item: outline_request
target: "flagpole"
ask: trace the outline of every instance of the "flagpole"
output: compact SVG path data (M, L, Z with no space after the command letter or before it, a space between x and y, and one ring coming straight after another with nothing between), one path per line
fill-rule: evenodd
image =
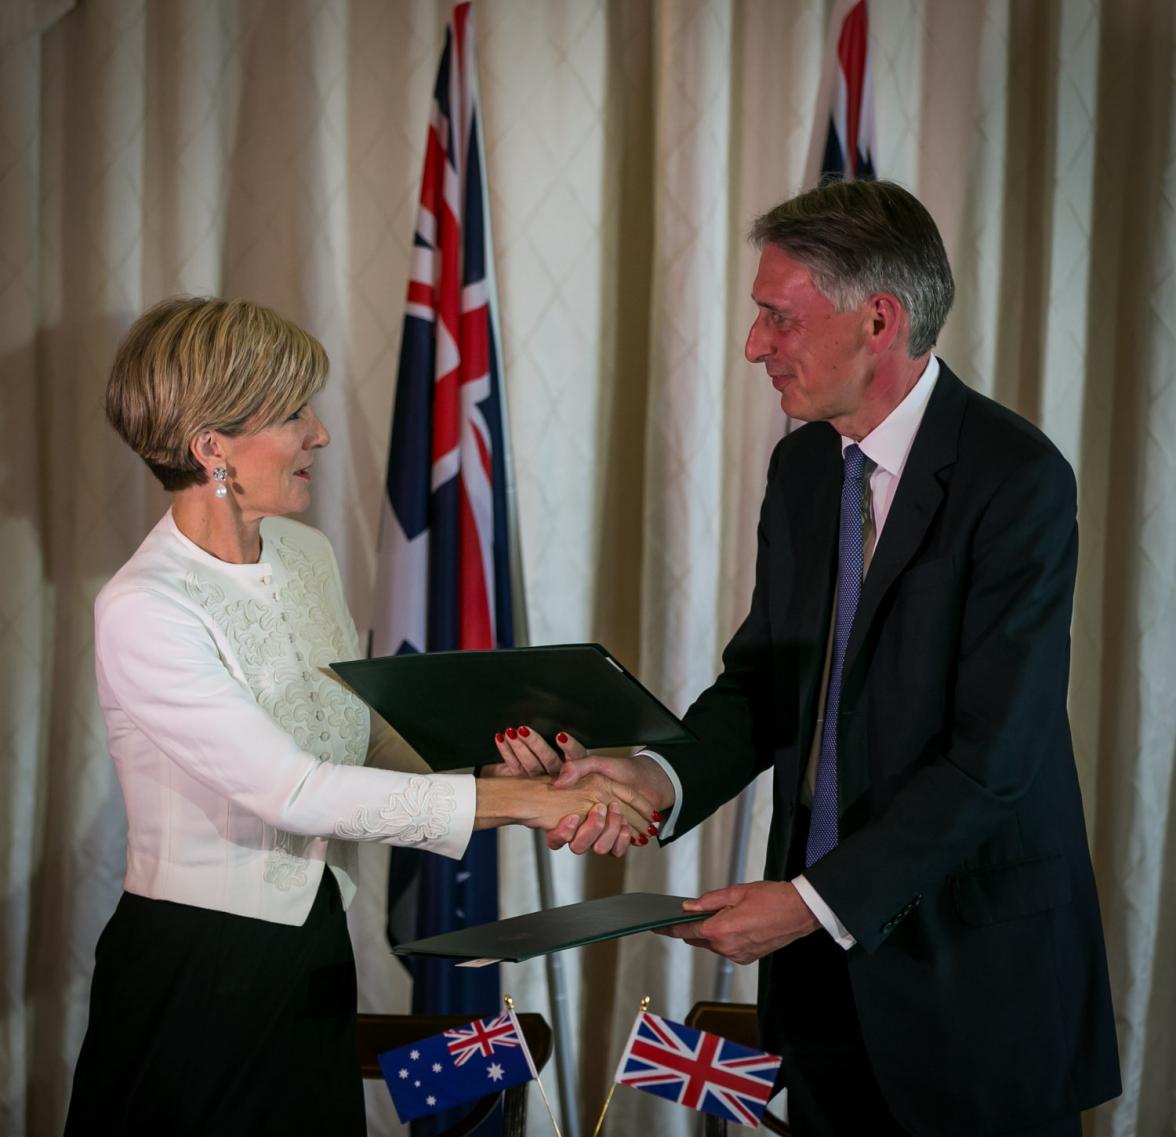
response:
M502 363L502 342L498 318L498 300L494 259L489 254L486 258L486 280L492 329L494 360L500 391L508 541L510 553L513 632L516 646L529 646L529 628L519 526L504 370ZM552 1017L557 1088L568 1137L580 1137L577 1082L571 1048L572 1030L569 1016L566 982L560 952L545 955L545 971ZM555 907L549 852L542 829L533 832L533 845L540 909L547 910ZM483 213L487 250L493 249L489 203L487 199ZM480 167L486 172L483 129L477 131ZM488 193L488 177L483 176L483 194Z
M609 1091L593 1132L592 1137L599 1137L606 1115L612 1101L621 1071L625 1056L623 1055L616 1072ZM637 1019L629 1037L631 1042L641 1016L647 1009L651 1001L651 996L645 995L640 1002ZM627 1043L626 1052L630 1049Z
M557 1137L562 1137L560 1130L540 1077L538 1069L535 1065L524 1034L515 1012L513 998L507 993L503 998L513 1024L521 1041L521 1045L534 1079L537 1084L554 1130Z

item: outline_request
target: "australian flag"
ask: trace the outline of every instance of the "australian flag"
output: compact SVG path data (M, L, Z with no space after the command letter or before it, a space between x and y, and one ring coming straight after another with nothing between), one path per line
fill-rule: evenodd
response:
M400 1119L404 1123L522 1084L538 1076L517 1020L512 1012L505 1012L492 1019L483 1019L380 1055L378 1061Z
M771 1097L781 1058L642 1011L638 1014L615 1076L615 1082L641 1089L696 1110L710 1113L749 1127L757 1127Z
M867 0L857 0L846 10L844 4L835 9L832 25L837 31L833 95L820 170L820 178L873 179L876 175L873 81L869 54Z
M431 110L402 337L380 537L372 655L509 646L513 645L506 496L505 418L490 302L488 221L482 164L471 5L455 6L438 72ZM456 862L428 853L394 849L389 877L389 938L396 943L497 919L497 847L494 832L475 833L464 860ZM411 961L414 1013L486 1014L499 1004L498 968L453 968L448 961L421 958Z

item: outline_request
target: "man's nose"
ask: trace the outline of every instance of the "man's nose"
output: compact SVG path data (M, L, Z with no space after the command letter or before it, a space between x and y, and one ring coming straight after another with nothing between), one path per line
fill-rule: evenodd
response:
M763 360L767 353L766 340L762 328L762 316L758 313L749 330L745 344L745 356L749 362L757 363Z

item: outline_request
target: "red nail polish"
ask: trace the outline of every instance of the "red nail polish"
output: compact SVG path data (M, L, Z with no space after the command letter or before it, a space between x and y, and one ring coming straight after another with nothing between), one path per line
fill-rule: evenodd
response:
M652 825L648 827L647 832L650 836L657 836L657 828Z
M651 815L653 821L657 822L661 822L663 818L659 811L654 810Z
M508 738L512 740L517 737L517 731L512 727L507 729L506 734Z
M518 733L521 737L525 738L529 737L530 732L528 728L523 726L518 729Z
M560 731L557 735L557 742L561 744L567 743L568 739L568 735L564 732Z
M640 835L637 839L638 845L643 846L648 845L648 837L644 835Z
M501 744L505 741L505 736L502 732L498 732L495 736L497 742Z

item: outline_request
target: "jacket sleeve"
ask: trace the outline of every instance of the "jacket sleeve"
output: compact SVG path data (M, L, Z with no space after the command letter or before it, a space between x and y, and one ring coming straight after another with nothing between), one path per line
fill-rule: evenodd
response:
M773 762L768 730L772 718L771 699L773 667L768 604L767 572L770 560L767 514L770 502L765 494L757 532L756 576L750 610L723 652L723 669L714 683L691 705L683 720L699 741L680 744L659 744L656 751L675 769L683 788L683 797L671 840L682 836L746 787ZM769 465L768 484L772 483L780 452L778 446Z
M96 660L104 706L112 701L123 714L110 716L112 753L119 753L117 730L137 730L170 762L211 790L277 828L297 834L414 846L460 858L468 842L475 814L475 789L472 777L395 772L329 763L299 748L224 665L210 631L192 613L165 595L145 589L125 589L100 597L95 616Z
M835 849L805 871L807 879L867 951L875 949L924 891L940 882L1011 816L1044 761L1071 760L1065 716L1070 624L1077 555L1076 490L1069 466L1052 448L1015 467L996 488L980 516L971 540L949 717L941 741L929 760L919 763L882 813L843 839Z

